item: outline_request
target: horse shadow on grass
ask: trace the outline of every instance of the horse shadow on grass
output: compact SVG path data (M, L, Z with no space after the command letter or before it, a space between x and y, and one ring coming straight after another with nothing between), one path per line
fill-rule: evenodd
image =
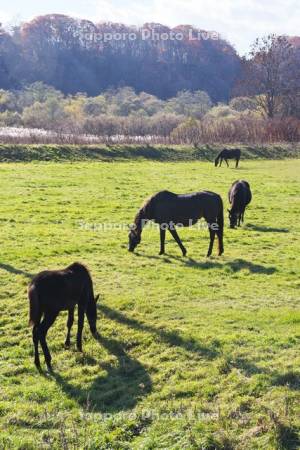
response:
M277 268L272 266L265 266L260 264L256 264L251 262L244 259L239 258L234 260L223 263L207 261L203 262L199 262L194 260L190 258L186 263L188 266L203 269L221 268L228 267L235 273L243 270L247 270L253 274L258 274L271 275L277 271Z
M138 360L131 357L127 352L126 345L115 339L105 337L98 333L95 339L101 345L110 353L116 356L116 363L97 362L93 357L83 356L81 363L85 365L99 366L106 373L102 376L98 376L89 388L83 388L77 385L76 386L56 372L51 373L57 383L68 396L73 399L82 407L88 407L95 412L110 413L126 410L133 408L140 399L151 392L152 388L152 383L150 375L145 368ZM217 340L210 346L202 344L193 339L181 337L176 331L168 331L143 323L109 307L105 305L98 305L98 309L108 318L126 326L154 335L163 343L171 347L180 347L184 349L188 352L192 352L202 358L209 360L216 358L220 353L220 345Z
M225 265L229 266L233 272L237 272L242 270L244 269L249 270L249 272L254 274L258 273L259 274L270 275L276 272L278 268L271 266L264 266L260 264L255 264L243 259L237 259L232 261L225 263Z
M143 254L139 254L138 256L143 256L149 259L155 259L163 261L167 263L172 263L172 261L177 261L181 264L187 267L204 270L216 269L221 269L225 267L229 267L233 272L237 272L243 270L247 270L251 273L256 274L273 275L277 270L277 268L272 266L265 266L260 264L256 264L246 260L240 258L232 261L228 261L223 263L207 259L203 261L198 261L192 258L188 257L180 257L168 254L164 256L159 256Z
M268 227L264 226L256 225L252 224L248 224L244 227L247 229L260 232L264 232L281 233L289 233L289 229L285 228Z
M152 259L161 261L165 263L172 263L177 261L178 262L182 265L184 265L188 267L192 267L196 268L203 269L222 268L222 264L210 260L202 261L197 261L194 259L189 257L177 256L166 253L163 255L150 255L143 253L137 253L136 251L135 255L139 257L144 257L148 259Z
M34 275L30 273L20 269L18 269L9 264L0 263L0 270L4 270L10 273L18 275L22 275L26 277L27 278L32 279Z
M133 408L140 399L151 392L152 388L151 378L143 365L137 360L131 357L125 349L124 344L114 339L108 338L98 334L95 339L110 353L116 357L116 360L112 362L99 362L92 357L84 355L80 364L100 367L105 373L96 377L88 388L84 388L78 385L74 385L67 379L63 377L57 372L53 371L51 375L68 397L74 400L82 407L95 412L108 413L115 413Z
M157 337L163 343L171 347L180 347L187 351L196 354L200 357L208 360L212 360L220 354L220 345L217 340L211 345L203 344L192 338L185 338L175 331L169 331L161 328L157 328L151 325L141 322L136 319L128 317L122 313L102 304L97 307L106 317L119 323L140 331L148 333Z
M206 269L219 268L230 267L231 271L235 273L243 270L247 270L253 274L259 274L270 275L276 272L278 268L270 266L266 266L259 264L255 264L249 261L240 258L235 260L226 262L222 264L218 262L210 261L199 262L191 258L187 258L189 259L184 263L188 266L200 269Z

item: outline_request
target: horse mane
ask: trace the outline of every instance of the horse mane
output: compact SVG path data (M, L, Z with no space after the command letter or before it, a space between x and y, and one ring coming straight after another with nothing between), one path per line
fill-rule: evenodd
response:
M148 220L151 206L153 199L157 194L154 194L146 199L140 208L134 219L134 221L135 229L141 231L142 229L142 220Z
M146 207L148 202L146 201L141 207L135 217L134 220L135 229L141 231L142 227L142 220L147 218L145 213Z
M250 187L250 186L248 182L248 181L240 179L239 179L235 181L234 181L231 186L232 187L237 184L240 183L245 184L249 189Z
M87 267L83 264L77 261L76 261L70 265L65 269L68 270L76 271L80 270L84 270L89 273L89 271Z
M141 232L143 227L142 220L147 221L152 219L155 209L155 203L164 200L169 200L171 196L171 198L176 198L178 194L165 190L156 193L146 199L140 208L138 212L135 217L134 221L135 229Z
M224 153L224 148L223 150L221 150L215 159L216 164L217 163L222 155L223 151Z
M93 304L94 296L93 282L92 279L91 274L88 268L83 264L79 262L74 262L64 270L68 271L72 271L77 277L81 276L82 281L86 282L85 283L85 291L88 297L88 304L89 306L91 302L91 300Z
M74 262L65 269L65 271L70 271L79 275L80 274L81 274L89 280L89 284L91 282L92 284L92 278L89 269L83 264L79 262Z

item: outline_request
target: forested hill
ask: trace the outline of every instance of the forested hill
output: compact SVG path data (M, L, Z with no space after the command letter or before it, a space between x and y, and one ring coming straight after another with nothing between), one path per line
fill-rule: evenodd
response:
M178 91L186 89L206 91L214 101L226 101L229 97L234 83L239 73L240 59L233 47L215 33L200 32L186 25L171 29L159 24L146 24L140 28L130 27L120 24L109 23L95 24L89 21L75 19L62 15L53 14L36 18L30 22L24 24L9 34L0 29L0 88L11 89L36 81L41 81L58 89L65 93L85 92L89 95L96 95L101 91L110 87L131 86L138 92L143 91L153 94L163 99L175 96Z

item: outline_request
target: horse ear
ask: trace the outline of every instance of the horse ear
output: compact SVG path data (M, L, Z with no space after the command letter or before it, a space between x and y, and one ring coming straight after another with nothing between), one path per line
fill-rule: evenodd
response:
M95 298L95 303L97 303L100 295L99 293Z

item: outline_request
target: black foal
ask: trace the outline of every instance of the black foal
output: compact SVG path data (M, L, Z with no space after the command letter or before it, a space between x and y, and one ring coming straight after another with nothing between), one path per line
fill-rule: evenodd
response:
M84 322L84 317L86 313L90 328L93 335L97 334L96 325L97 318L96 305L97 300L94 296L92 279L88 270L85 266L79 263L74 263L63 270L44 271L35 276L29 286L28 294L30 305L30 315L29 324L33 326L33 330L32 334L35 354L34 361L36 366L40 369L40 361L38 349L39 342L41 345L46 363L49 370L51 370L51 357L46 340L46 336L49 329L53 324L60 311L64 310L68 310L67 333L65 345L70 347L70 336L71 330L74 320L74 310L76 305L78 305L78 320L77 343L77 349L82 352L82 333Z

